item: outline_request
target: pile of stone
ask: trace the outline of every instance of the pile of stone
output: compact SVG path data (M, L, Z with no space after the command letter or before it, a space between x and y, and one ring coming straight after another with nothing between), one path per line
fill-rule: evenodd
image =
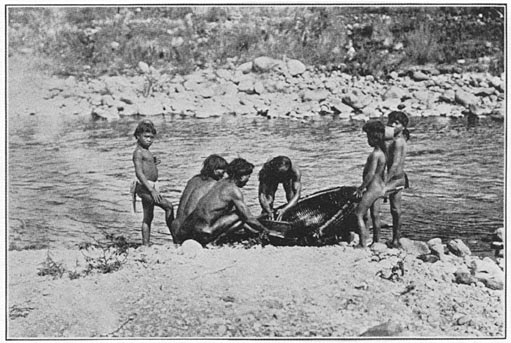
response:
M115 120L123 116L173 114L201 118L214 117L230 114L276 118L290 118L300 120L313 120L318 117L328 115L344 119L366 120L370 118L377 118L399 108L412 116L447 116L451 117L476 116L491 116L501 120L504 115L504 78L493 76L488 73L462 73L455 67L436 68L431 66L415 67L390 74L387 80L382 81L370 76L358 77L338 71L328 72L306 66L298 60L277 60L267 57L260 57L238 66L230 65L222 69L210 69L200 70L185 76L165 74L142 62L139 63L139 74L135 76L105 76L89 81L78 81L74 76L64 80L54 78L47 88L45 99L54 103L56 108L76 114L87 114L99 119Z

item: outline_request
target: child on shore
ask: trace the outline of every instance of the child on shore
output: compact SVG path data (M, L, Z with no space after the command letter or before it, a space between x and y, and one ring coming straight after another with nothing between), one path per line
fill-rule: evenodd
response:
M404 166L407 149L407 142L409 138L409 133L407 127L409 121L407 115L400 111L389 112L387 125L394 129L394 136L387 147L388 151L388 165L387 163L388 172L386 178L386 191L390 193L389 197L391 213L393 222L393 232L392 247L399 247L399 242L401 230L401 210L402 188L409 188L408 178L404 170Z
M363 127L363 131L366 132L369 145L374 148L368 157L363 172L363 181L360 187L356 191L356 196L361 199L356 210L356 214L358 225L360 232L360 247L367 247L368 235L368 231L366 227L364 218L369 208L373 225L373 242L379 242L381 225L379 213L381 202L385 192L385 170L386 164L385 125L379 121L369 121Z
M149 152L149 148L152 144L156 133L153 123L149 120L143 120L138 125L134 133L135 138L137 139L137 145L133 153L133 161L137 180L135 188L135 192L142 200L143 211L142 234L142 241L143 245L150 245L150 239L151 224L154 216L154 206L156 205L162 208L165 212L166 223L169 229L174 218L173 207L171 203L161 196L157 189L156 184L158 177L158 172L157 165L160 161Z

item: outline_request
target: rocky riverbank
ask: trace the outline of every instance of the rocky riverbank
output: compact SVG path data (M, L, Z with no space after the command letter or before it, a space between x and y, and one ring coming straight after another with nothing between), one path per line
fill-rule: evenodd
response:
M325 247L224 246L205 249L190 241L178 247L172 244L125 250L85 247L81 250L57 250L9 251L8 256L8 338L115 337L239 337L248 338L289 337L337 337L341 338L365 336L460 338L504 337L504 315L503 268L490 259L472 256L462 242L454 241L443 244L438 239L425 243L403 239L403 249L388 249L384 244L376 244L370 249L355 249L345 244ZM107 273L97 267L111 256L110 263L118 262L117 270Z
M25 103L19 110L21 114L35 114L58 110L62 113L91 116L97 119L115 120L123 116L174 114L200 118L230 114L249 116L265 116L269 118L289 118L299 120L313 120L323 116L332 116L342 119L366 120L370 118L378 118L392 110L402 109L411 116L440 116L457 117L470 116L472 121L481 116L488 116L497 120L504 120L504 76L498 77L485 73L462 73L458 66L420 66L394 72L385 80L378 80L372 76L358 77L335 71L327 71L307 66L297 60L277 60L267 57L260 57L241 65L232 64L226 68L199 70L187 76L174 75L170 70L157 70L142 62L139 63L138 74L103 76L98 79L80 80L73 76L66 78L51 77L40 84L43 104L35 102Z

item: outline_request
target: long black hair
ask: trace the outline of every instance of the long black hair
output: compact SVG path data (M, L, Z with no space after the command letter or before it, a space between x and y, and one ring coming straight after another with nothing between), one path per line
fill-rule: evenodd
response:
M292 171L292 163L289 157L285 156L277 156L264 164L262 168L259 173L259 182L278 181L282 181L288 178ZM283 174L279 172L279 169L283 167L287 169L287 173Z

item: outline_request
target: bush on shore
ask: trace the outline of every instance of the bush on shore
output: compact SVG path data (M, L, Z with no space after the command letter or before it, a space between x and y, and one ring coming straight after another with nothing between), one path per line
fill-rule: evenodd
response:
M339 6L311 7L269 6L223 7L219 6L188 7L8 7L8 33L10 53L27 48L57 61L58 73L70 75L91 75L132 73L140 61L170 73L186 74L194 70L212 66L238 65L263 55L279 59L288 58L297 59L308 65L339 69L352 74L383 76L405 65L436 64L451 64L461 59L478 62L485 61L486 71L496 74L503 72L504 26L504 6L470 7L355 7Z

